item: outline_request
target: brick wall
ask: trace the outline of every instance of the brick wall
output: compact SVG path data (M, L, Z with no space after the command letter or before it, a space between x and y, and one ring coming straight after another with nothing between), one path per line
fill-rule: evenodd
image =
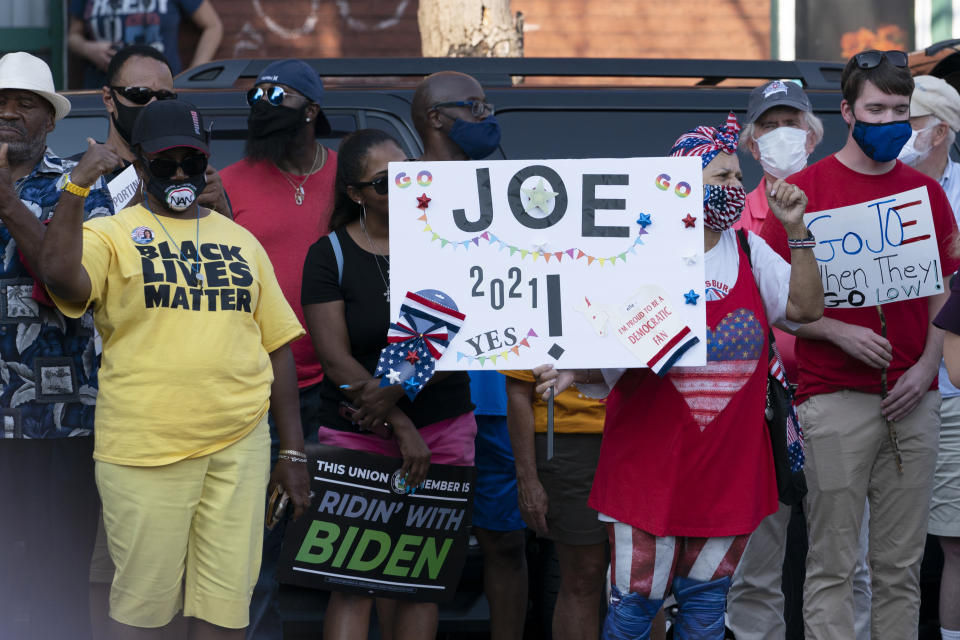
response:
M524 13L526 56L597 57L765 58L770 56L770 2L752 0L619 0L511 0L512 10ZM416 0L212 0L224 23L225 35L217 57L324 57L419 56L420 50ZM183 58L189 61L195 36L188 27L182 35ZM697 31L691 28L694 24L708 27Z

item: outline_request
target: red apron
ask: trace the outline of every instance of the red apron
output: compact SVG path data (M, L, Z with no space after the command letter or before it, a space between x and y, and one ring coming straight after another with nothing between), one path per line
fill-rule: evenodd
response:
M627 369L608 397L600 457L588 505L603 514L657 536L717 537L751 533L763 518L777 509L777 491L769 435L764 421L768 325L762 301L746 256L738 244L739 268L735 286L723 300L706 302L708 355L705 367L675 367L662 379L648 369Z

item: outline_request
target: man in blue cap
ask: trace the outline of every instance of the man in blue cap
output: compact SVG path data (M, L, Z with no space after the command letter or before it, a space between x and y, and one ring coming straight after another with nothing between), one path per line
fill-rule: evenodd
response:
M304 320L300 299L303 266L308 247L326 232L332 210L337 156L317 139L331 134L331 127L322 110L323 84L317 73L304 61L291 59L273 62L265 67L247 96L250 110L244 159L221 170L221 178L233 208L234 220L255 235L270 256L283 293L302 324ZM273 577L284 527L278 526L266 538L260 579L251 604L250 637L259 639L280 638L280 621L276 603L277 583ZM323 375L309 336L291 343L296 365L304 438L316 442L320 399L318 391ZM272 458L277 456L276 431L271 428Z

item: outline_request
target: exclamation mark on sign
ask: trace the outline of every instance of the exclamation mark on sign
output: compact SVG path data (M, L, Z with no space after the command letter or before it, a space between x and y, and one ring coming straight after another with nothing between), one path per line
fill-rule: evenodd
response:
M546 275L547 285L547 297L548 327L550 336L562 336L562 322L560 277L558 274Z

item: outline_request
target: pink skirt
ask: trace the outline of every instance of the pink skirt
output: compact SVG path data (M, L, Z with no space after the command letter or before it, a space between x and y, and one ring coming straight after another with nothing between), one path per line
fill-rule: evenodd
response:
M473 412L468 412L456 417L436 422L419 429L418 432L431 452L431 463L461 466L474 466L474 444L477 428ZM318 428L318 442L322 444L363 451L396 458L402 458L396 439L385 439L373 434L364 434L333 429L322 426Z

